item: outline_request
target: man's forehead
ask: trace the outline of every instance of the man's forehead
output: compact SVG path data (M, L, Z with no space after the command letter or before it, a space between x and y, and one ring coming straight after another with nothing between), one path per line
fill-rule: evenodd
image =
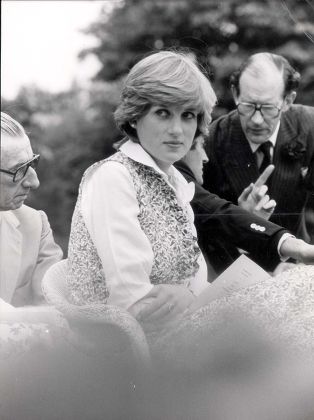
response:
M255 60L254 63L247 67L243 72L240 78L239 82L240 92L243 85L247 88L247 84L252 90L253 88L260 89L264 92L268 91L268 93L276 93L284 90L284 82L282 73L273 63L268 60L263 60L261 57L259 60Z
M239 84L239 91L241 98L241 100L250 102L252 101L258 103L273 103L282 100L284 92L284 86L282 78L278 77L269 77L266 74L262 77L255 77L251 74L247 73L242 75Z

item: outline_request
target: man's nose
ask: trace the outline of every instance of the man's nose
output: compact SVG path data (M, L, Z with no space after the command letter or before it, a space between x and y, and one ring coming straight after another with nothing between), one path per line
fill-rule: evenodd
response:
M38 188L40 184L36 171L31 167L29 167L29 168L22 183L22 184L25 188L36 189Z
M260 110L255 110L255 111L251 118L252 122L256 124L260 124L259 125L263 123L264 121L263 115L262 114Z

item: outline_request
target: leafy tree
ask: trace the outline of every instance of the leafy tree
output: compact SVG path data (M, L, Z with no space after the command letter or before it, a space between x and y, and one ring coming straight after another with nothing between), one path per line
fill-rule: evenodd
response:
M314 104L314 71L313 54L314 32L314 7L310 0L257 0L253 1L237 0L129 0L117 2L109 13L105 4L98 19L86 29L86 33L97 38L98 46L82 51L80 57L84 58L87 54L93 54L99 59L101 66L96 78L107 81L116 80L123 76L136 61L149 51L172 47L192 49L212 80L219 98L219 105L216 110L216 115L226 112L233 104L228 87L229 76L249 54L259 51L269 51L284 55L304 75L298 98L301 103Z
M30 194L28 204L38 209L43 209L47 213L58 242L66 249L70 228L70 223L81 177L85 169L94 162L113 153L112 143L118 136L118 132L114 125L112 114L117 102L116 87L96 82L90 91L83 91L75 85L71 90L58 94L52 94L41 90L35 87L22 88L14 101L2 100L2 110L18 120L24 127L30 138L34 150L42 155L37 173L41 183L39 190Z
M46 211L57 239L66 251L71 219L80 180L84 171L89 165L113 152L112 143L121 137L113 122L112 114L119 101L122 79L132 65L150 51L165 48L187 48L192 49L214 84L215 89L220 100L214 117L226 112L234 106L228 87L229 74L251 53L266 50L285 55L302 72L302 82L298 97L299 102L314 105L314 62L313 58L314 28L314 7L310 0L257 0L253 1L237 0L124 0L105 3L97 20L86 29L86 33L94 36L98 41L98 46L82 51L81 58L93 53L102 65L91 88L83 90L74 84L70 90L57 94L52 94L31 86L22 88L14 100L2 100L2 109L22 123L30 137L34 150L42 155L38 171L41 187L30 196L29 204Z

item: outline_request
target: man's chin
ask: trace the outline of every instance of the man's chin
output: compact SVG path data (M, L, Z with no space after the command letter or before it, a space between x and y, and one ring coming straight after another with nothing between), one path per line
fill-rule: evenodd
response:
M11 204L11 208L9 209L14 210L15 210L19 208L23 205L26 198L21 198L20 200L16 200L15 202Z
M250 142L255 144L259 144L259 145L263 143L267 140L267 136L263 135L254 135L250 134L246 136L247 138Z

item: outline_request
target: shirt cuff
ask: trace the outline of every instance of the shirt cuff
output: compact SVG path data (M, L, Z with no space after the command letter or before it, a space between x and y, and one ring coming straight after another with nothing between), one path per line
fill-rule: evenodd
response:
M280 250L283 243L286 239L291 238L295 238L295 236L289 233L284 233L280 239L277 246L277 250L281 261L284 262L285 262L291 257L283 257L281 254Z

